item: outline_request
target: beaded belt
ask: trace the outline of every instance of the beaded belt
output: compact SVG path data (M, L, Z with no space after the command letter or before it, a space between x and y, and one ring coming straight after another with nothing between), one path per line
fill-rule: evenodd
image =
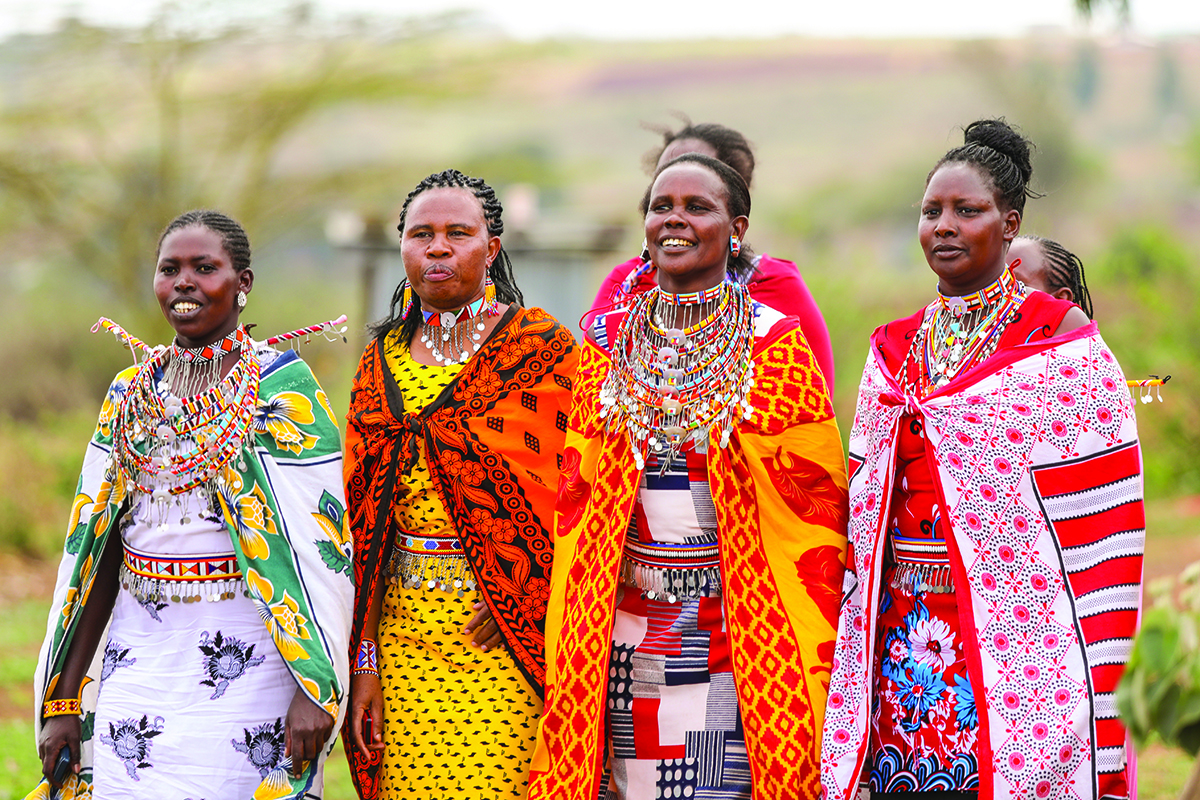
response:
M193 554L178 556L142 553L125 545L120 581L122 586L141 602L168 598L172 602L192 603L206 600L213 602L234 598L239 591L245 591L235 553Z
M463 549L456 536L422 536L404 532L397 533L388 570L392 583L401 582L405 588L415 588L423 584L429 589L439 588L447 592L456 592L460 598L466 590L474 590L477 585Z
M674 603L686 598L715 595L721 592L719 549L716 541L697 543L642 542L629 537L626 541L620 576L622 583L643 590L648 599Z
M909 594L920 592L941 593L950 593L954 591L948 548L945 540L929 538L914 538L899 536L894 531L890 537L893 557L896 563L890 585Z

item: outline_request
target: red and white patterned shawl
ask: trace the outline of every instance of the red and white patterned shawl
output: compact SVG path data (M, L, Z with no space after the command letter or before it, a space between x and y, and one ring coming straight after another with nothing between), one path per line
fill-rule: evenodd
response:
M856 417L850 439L850 546L823 739L822 784L828 800L848 800L856 794L866 759L877 609L899 420L906 412L924 418L928 459L951 534L949 542L962 616L967 662L979 714L980 798L1126 798L1129 794L1124 728L1117 719L1113 693L1130 651L1140 606L1144 523L1141 459L1133 404L1120 367L1093 324L1063 336L1007 347L922 401L904 395L881 355L888 325L876 331L860 388Z

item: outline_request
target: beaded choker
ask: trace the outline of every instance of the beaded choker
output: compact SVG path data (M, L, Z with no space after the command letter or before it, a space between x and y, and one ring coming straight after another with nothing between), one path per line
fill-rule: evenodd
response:
M675 296L656 288L632 299L612 347L613 363L600 390L601 417L607 419L608 430L625 429L632 447L636 466L642 470L647 454L654 453L665 471L689 440L703 445L714 430L720 431L720 446L725 447L736 421L753 413L746 396L752 385L753 312L751 298L742 286L726 282L706 291ZM684 327L683 318L698 308L699 321Z
M456 312L438 312L422 310L423 320L420 340L433 355L436 362L448 365L463 363L469 360L471 354L479 350L485 325L481 318L499 315L500 305L497 301L495 288L489 276L485 281L484 295Z
M944 385L993 353L1013 314L1023 301L1025 286L1006 268L997 280L978 292L962 297L946 297L939 292L938 297L927 309L924 319L911 345L901 371L904 391L921 396Z
M241 350L250 340L247 331L240 326L221 340L199 348L184 348L175 341L169 347L164 373L166 390L183 397L193 396L218 383L224 355Z

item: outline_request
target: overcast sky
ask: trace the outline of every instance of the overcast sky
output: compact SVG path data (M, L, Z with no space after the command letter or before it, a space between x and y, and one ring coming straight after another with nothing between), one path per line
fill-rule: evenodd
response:
M641 39L774 36L788 34L836 37L981 37L1022 35L1034 27L1054 26L1074 32L1108 33L1114 30L1114 14L1105 8L1088 26L1080 21L1072 0L1011 0L957 3L946 0L743 0L722 4L700 0L688 4L635 0L594 0L590 2L554 0L313 0L320 13L361 12L399 16L436 14L463 8L475 9L510 36L528 40L564 34L609 39ZM0 0L0 35L48 30L68 10L94 24L140 25L162 4L161 0ZM1134 31L1148 36L1200 33L1200 3L1196 0L1131 0ZM188 7L208 5L236 16L262 13L263 9L281 9L290 4L284 0L183 0Z

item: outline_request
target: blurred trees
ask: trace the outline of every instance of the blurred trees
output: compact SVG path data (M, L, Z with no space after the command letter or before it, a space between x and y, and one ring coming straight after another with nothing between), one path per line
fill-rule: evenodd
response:
M323 212L331 197L343 198L385 180L377 164L355 158L353 152L321 164L305 157L305 128L358 105L425 97L470 96L486 86L486 74L461 57L452 71L431 52L429 27L344 38L317 31L302 13L269 32L235 27L197 32L173 28L165 14L140 31L108 30L68 21L57 34L27 39L24 63L10 69L0 111L0 233L42 258L53 251L100 280L126 314L147 314L145 298L157 229L188 208L216 206L242 221L256 245Z

